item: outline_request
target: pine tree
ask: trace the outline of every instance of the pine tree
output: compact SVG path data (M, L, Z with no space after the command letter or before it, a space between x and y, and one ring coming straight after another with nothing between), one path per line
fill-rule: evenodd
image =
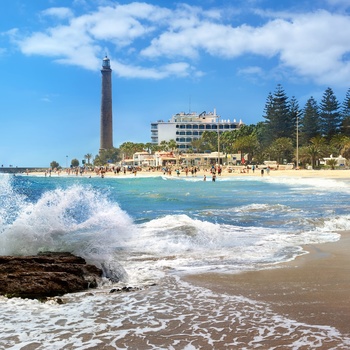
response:
M346 96L341 108L342 126L342 133L348 136L350 136L350 89L349 89L346 94Z
M339 111L340 107L339 103L332 89L328 87L323 95L323 97L320 106L320 123L321 131L322 135L329 139L334 135L340 132L342 121L341 115Z
M303 110L302 117L300 121L300 145L307 145L311 139L319 135L320 133L319 107L316 100L312 97L307 101Z
M290 110L290 104L284 90L279 83L273 95L269 93L264 112L265 112L264 118L266 119L268 134L271 140L283 137L290 137L293 132L292 127L291 117Z
M299 104L294 95L290 100L290 105L289 109L290 109L289 113L288 126L287 126L290 131L290 135L288 137L293 139L295 144L296 138L296 130L297 120L300 115L301 115L301 111L299 107Z

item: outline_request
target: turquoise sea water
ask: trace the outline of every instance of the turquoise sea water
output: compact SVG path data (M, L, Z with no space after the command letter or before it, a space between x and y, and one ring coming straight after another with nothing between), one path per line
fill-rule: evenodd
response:
M116 287L106 279L98 290L64 296L64 305L59 305L53 301L45 303L29 300L0 298L0 349L23 349L232 349L349 349L350 339L331 326L309 325L272 312L269 305L241 296L220 294L182 282L183 274L201 272L236 273L249 270L270 268L304 253L302 246L307 244L337 241L342 231L350 230L350 215L349 211L350 183L347 179L335 180L317 178L243 177L218 178L216 182L202 181L202 177L143 177L141 172L137 177L120 175L113 178L62 176L45 177L0 175L0 255L17 254L35 254L40 251L70 251L101 267L107 276L120 278L122 285L139 286L141 290L131 293L110 293L110 288Z
M271 264L292 259L303 252L301 246L305 244L332 241L339 239L338 232L350 229L348 206L350 194L350 182L346 180L336 180L313 178L243 177L221 177L216 182L202 181L202 177L130 177L121 175L113 178L8 176L0 176L2 190L1 203L0 254L34 254L42 250L67 250L80 255L93 262L104 263L123 274L122 279L133 280L154 278L170 267L176 271L212 270L233 272L248 269L263 268ZM134 260L138 263L143 259L142 267L137 266L137 277L134 273Z

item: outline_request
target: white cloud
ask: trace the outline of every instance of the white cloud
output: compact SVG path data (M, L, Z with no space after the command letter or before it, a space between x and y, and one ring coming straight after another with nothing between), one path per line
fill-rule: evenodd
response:
M342 8L346 8L350 7L350 5L349 0L326 0L330 5L344 7Z
M263 73L264 73L262 68L257 66L249 66L251 67L242 68L244 69L239 69L239 74L246 75L263 75Z
M113 70L118 76L130 78L154 79L157 80L167 78L173 76L189 76L191 71L192 67L187 63L182 62L164 65L156 68L148 68L140 66L127 65L117 61L113 59L111 66ZM197 74L201 74L198 71Z
M53 7L55 8L50 8L45 10L40 13L45 16L49 16L56 17L62 19L69 18L73 16L73 12L68 8L64 7Z
M180 57L197 58L203 51L219 58L231 59L246 54L251 54L267 58L278 57L282 65L290 68L297 74L323 84L330 80L332 83L347 84L350 78L348 71L348 63L341 58L350 51L350 38L344 28L350 28L350 17L338 14L332 14L326 11L296 15L291 20L281 19L274 19L259 27L244 25L236 28L226 24L209 22L204 21L200 23L176 32L169 30L160 34L157 38L153 39L150 45L140 53L147 57ZM345 75L341 76L340 71Z
M101 48L109 45L111 53L122 60L118 62L112 62L117 73L122 76L143 78L160 79L172 76L203 75L194 65L200 65L204 56L208 55L217 59L232 60L247 54L267 59L277 58L279 66L284 70L289 69L292 74L323 84L347 84L350 79L349 62L344 58L350 50L350 37L345 29L350 27L350 16L323 11L283 15L276 13L263 14L264 24L257 26L245 24L234 26L224 21L219 10L206 11L199 7L182 4L173 10L144 3L135 2L125 5L101 6L96 10L80 16L70 17L68 24L48 28L44 31L34 33L18 43L22 52L29 55L34 54L50 56L58 63L79 65L85 68L95 70L99 68L101 55L105 52ZM63 19L73 15L68 8L52 8L43 12L47 15L54 15ZM149 61L153 62L153 68L149 68ZM332 1L340 4L340 0Z

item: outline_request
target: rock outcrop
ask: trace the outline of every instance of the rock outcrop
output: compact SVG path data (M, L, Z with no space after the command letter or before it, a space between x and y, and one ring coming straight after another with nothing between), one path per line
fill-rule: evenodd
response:
M97 287L98 280L102 277L102 270L93 265L86 264L85 260L70 253L55 253L49 252L33 256L0 256L0 295L6 295L10 297L37 298L38 299L62 295L66 293L76 292Z

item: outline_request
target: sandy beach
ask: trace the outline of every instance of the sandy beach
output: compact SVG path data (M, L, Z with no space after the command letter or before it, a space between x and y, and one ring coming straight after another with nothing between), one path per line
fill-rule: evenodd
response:
M298 169L298 170L293 169L289 170L271 170L268 174L265 169L263 176L258 168L254 172L251 170L243 172L243 167L237 168L232 172L230 172L224 167L221 175L217 175L217 179L228 177L244 176L251 177L262 177L260 176L269 177L282 177L311 178L315 177L319 178L338 179L350 179L350 169L337 169L333 170L329 169L315 170ZM135 174L129 171L124 174L122 173L116 174L112 171L108 171L104 173L104 177L109 178L138 177L170 176L175 177L186 178L185 172L181 172L179 176L173 170L171 174L172 175L166 174L162 171L151 171L144 169ZM72 172L68 176L72 177L79 176L90 177L101 177L101 175L93 171L89 171L85 173L76 175L76 174ZM194 177L201 178L206 174L207 181L211 181L211 171L200 169ZM52 171L51 175L52 177L63 176L67 176L65 169L59 172ZM29 172L28 175L35 176L45 176L50 177L49 173L41 172ZM186 177L192 177L190 171Z
M349 253L350 245L350 233L343 234L338 242L318 245L310 245L303 248L309 253L300 257L293 261L279 265L272 269L259 271L248 272L235 275L225 274L206 274L187 276L186 280L194 284L205 287L217 292L243 296L268 303L272 310L297 321L315 325L326 325L335 327L344 334L350 334L350 312L350 257Z

